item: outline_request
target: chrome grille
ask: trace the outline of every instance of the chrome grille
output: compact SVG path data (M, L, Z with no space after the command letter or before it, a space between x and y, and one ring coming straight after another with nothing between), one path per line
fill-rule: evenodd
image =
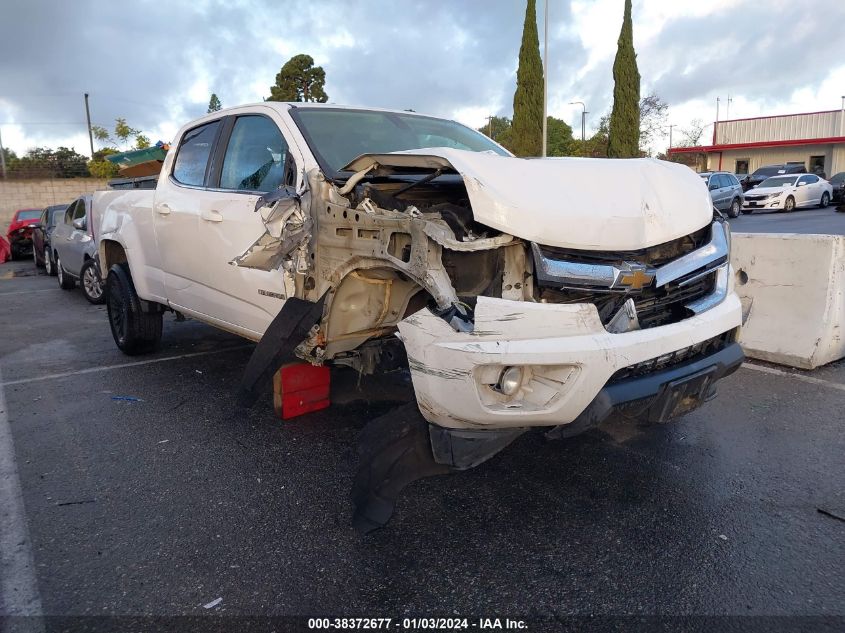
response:
M727 293L728 230L719 221L680 239L638 251L604 252L550 247L533 244L536 275L536 299L551 303L594 303L603 324L608 327L629 299L633 301L639 328L648 328L677 322L710 308L719 303ZM609 326L609 331L618 332L638 327L627 323L619 330L618 321Z

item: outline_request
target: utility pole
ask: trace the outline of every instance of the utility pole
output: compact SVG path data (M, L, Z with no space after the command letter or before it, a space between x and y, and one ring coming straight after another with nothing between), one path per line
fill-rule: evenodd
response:
M84 92L84 97L86 114L88 131L90 147L91 157L92 161L94 158L94 150L92 129L91 122L89 106L89 94Z
M672 147L673 129L676 125L677 124L669 124L669 149L673 148Z
M587 110L586 112L586 107L584 103L580 101L570 102L569 105L582 105L581 126L581 139L583 143L585 140L585 121Z
M542 157L547 157L547 112L548 90L548 16L549 0L544 0L544 58L543 62L544 72L543 99L542 143Z
M730 95L728 95L726 107L726 120L729 120L729 112L730 106L732 102L732 99Z
M0 174L5 180L6 176L6 172L5 151L2 142L2 135L0 132Z
M492 130L492 125L493 115L490 115L486 118L488 118L488 137L492 139L493 139Z
M718 96L716 99L716 120L718 123L719 119L720 99Z

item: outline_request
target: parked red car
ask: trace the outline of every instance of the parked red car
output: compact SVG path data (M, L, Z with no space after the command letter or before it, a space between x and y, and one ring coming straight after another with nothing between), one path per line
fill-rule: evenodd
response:
M0 236L0 263L4 263L11 258L10 248L8 243L4 237Z
M10 244L12 260L17 259L32 253L32 235L33 227L38 224L42 210L40 209L22 209L15 212L11 223L7 231L7 237Z

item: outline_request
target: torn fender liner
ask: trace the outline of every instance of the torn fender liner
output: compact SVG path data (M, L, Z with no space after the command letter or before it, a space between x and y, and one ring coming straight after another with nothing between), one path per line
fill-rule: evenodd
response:
M322 319L325 294L316 302L311 302L294 297L288 298L258 343L247 365L242 378L238 399L239 405L249 407L253 405L263 387L269 386L272 375L280 368L283 363L294 358L294 349L308 336L310 329Z
M352 499L354 506L353 525L360 533L365 534L384 526L390 520L399 493L409 484L421 478L450 473L453 469L434 460L429 435L428 423L421 414L416 403L412 402L401 406L369 422L359 436L360 465L353 484Z
M431 445L435 461L441 464L448 465L458 470L464 470L476 467L494 456L509 445L518 437L529 429L523 427L500 429L450 429L431 424L429 429Z

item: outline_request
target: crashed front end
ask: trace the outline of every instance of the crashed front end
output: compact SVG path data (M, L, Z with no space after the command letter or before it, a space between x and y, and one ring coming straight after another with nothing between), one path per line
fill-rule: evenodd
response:
M652 160L606 161L585 159L536 161L439 148L360 157L346 167L353 175L340 187L314 170L301 197L311 214L303 215L290 206L278 224L238 264L261 258L268 269L282 262L297 296L312 301L325 300L323 320L297 349L297 355L312 362L345 364L367 373L408 364L420 412L433 427L432 444L438 452L437 428L449 431L439 457L459 466L454 444L493 431L509 437L529 427L556 427L558 433L573 433L593 426L616 410L639 421L661 422L695 408L713 393L715 381L737 368L743 357L735 339L742 315L729 262L730 228L713 214L708 193L696 175L684 167ZM613 194L600 195L605 178L619 186Z
M450 428L482 429L564 425L575 422L605 390L616 387L617 397L612 406L638 401L636 407L627 407L627 415L646 421L663 421L691 409L707 396L714 382L736 368L743 358L734 338L742 316L739 301L733 292L726 227L717 221L706 231L710 237L689 236L690 249L699 241L701 246L653 267L648 251L627 254L629 260L639 255L641 261L626 261L617 254L578 253L531 244L535 273L534 302L478 297L471 332L456 332L430 311L423 310L398 324L406 347L420 408L429 421ZM700 370L697 362L707 358L717 367L694 393L686 393L679 402L659 399L664 384ZM592 425L610 413L611 406L589 410ZM617 385L629 385L624 401ZM695 371L677 373L685 365Z

